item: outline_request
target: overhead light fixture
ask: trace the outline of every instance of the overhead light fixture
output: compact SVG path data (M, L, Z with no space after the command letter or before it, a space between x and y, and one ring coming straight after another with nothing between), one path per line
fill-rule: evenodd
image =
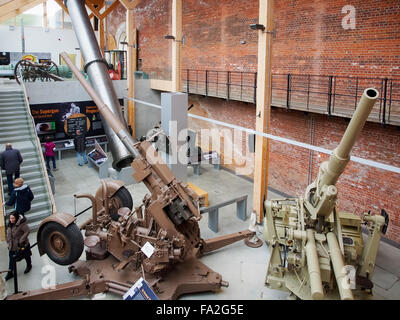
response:
M120 44L127 45L128 45L128 42L120 42Z
M261 24L250 24L250 28L253 30L260 30L264 31L265 30L265 26Z
M175 40L175 37L172 35L167 35L163 37L166 39L171 39Z

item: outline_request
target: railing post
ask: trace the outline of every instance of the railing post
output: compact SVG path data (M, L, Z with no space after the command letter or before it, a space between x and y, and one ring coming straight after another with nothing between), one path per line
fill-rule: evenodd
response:
M188 68L187 70L187 93L189 94L190 93L189 88L189 78L190 72Z
M389 99L388 116L388 121L386 122L390 123L391 112L392 100L392 95L393 83L393 79L390 79L390 90Z
M328 92L328 96L327 111L328 115L330 116L332 112L331 108L332 100L332 88L333 80L333 76L329 76Z
M359 80L357 76L356 81L356 87L355 102L355 109L357 108L358 94L358 88Z
M287 95L286 99L287 97L286 105L287 109L290 109L290 98L291 94L290 96L291 84L291 74L288 74L287 77Z
M206 70L205 73L205 95L208 96L208 70Z
M310 75L308 75L308 79L307 90L307 110L309 109L309 105L310 93Z
M227 100L231 99L230 98L230 82L231 72L229 71L227 71Z
M385 78L384 81L384 87L383 92L384 90L383 99L382 117L381 121L383 123L381 124L386 124L386 110L387 92L387 88L388 78Z
M257 100L256 102L257 98L256 100L257 96L257 72L255 72L254 75L254 104L256 104Z

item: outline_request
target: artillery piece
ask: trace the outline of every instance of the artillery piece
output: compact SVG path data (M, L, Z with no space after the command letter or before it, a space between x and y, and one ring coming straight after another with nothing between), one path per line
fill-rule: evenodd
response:
M34 82L38 79L41 81L52 81L50 80L59 81L64 81L59 75L59 71L57 66L54 62L50 60L39 63L28 60L19 60L15 66L14 71L15 78L19 85L20 83L21 85L19 77L21 76L22 81L29 81Z
M38 248L41 255L47 254L51 260L61 265L70 265L68 270L83 279L74 282L58 285L52 289L41 289L12 295L6 299L59 299L108 291L123 295L141 277L146 280L160 299L175 299L183 294L196 292L215 291L229 284L222 280L222 276L205 266L198 258L203 254L255 235L254 231L248 230L208 240L201 239L198 222L201 217L198 202L198 196L184 184L179 182L152 146L150 141L135 142L123 124L102 101L95 91L64 52L63 58L96 104L103 117L134 157L132 164L134 171L133 176L137 183L143 182L151 193L144 197L142 205L133 209L132 197L121 181L103 180L95 196L88 194L76 195L77 198L89 198L92 203L92 218L88 220L78 227L75 223L75 217L66 213L55 213L42 221L37 233ZM87 247L85 260L79 260L85 246ZM85 240L82 235L81 230L85 232Z
M379 95L377 90L370 88L364 91L358 106L339 145L333 152L329 160L321 164L316 180L307 187L304 198L270 200L264 201L265 211L264 228L263 237L269 246L271 251L265 283L269 288L287 291L296 297L302 299L340 299L344 300L363 299L371 297L373 285L371 279L373 273L381 235L385 233L388 225L388 215L383 209L380 215L363 214L363 220L369 231L368 241L364 245L361 227L362 221L356 214L339 212L336 205L338 191L335 185L350 159L349 154L363 127Z

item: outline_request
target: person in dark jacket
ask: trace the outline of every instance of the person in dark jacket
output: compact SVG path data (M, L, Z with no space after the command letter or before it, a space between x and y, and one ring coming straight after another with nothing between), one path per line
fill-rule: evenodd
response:
M84 163L87 164L88 162L88 160L86 154L86 137L84 133L81 133L80 129L76 130L76 134L73 140L75 148L75 150L77 153L78 162L79 166L82 166L82 158L84 159Z
M25 217L21 216L16 212L10 213L9 222L7 229L7 242L9 253L9 271L5 278L6 281L14 277L15 270L14 269L15 260L15 256L19 248L26 247L24 256L27 265L24 274L28 273L32 269L31 256L32 254L30 249L30 245L28 237L30 230Z
M24 180L21 178L17 178L14 183L15 187L12 193L8 202L4 203L5 205L10 206L15 206L15 211L19 214L23 216L24 216L26 212L30 210L31 206L31 203L34 198L34 196L29 186L25 184L24 185Z
M8 186L8 194L11 195L13 188L13 181L20 176L20 166L23 161L22 157L19 150L13 149L11 144L7 142L6 146L6 150L1 154L1 161L2 161L1 165L2 169L6 171L7 180Z

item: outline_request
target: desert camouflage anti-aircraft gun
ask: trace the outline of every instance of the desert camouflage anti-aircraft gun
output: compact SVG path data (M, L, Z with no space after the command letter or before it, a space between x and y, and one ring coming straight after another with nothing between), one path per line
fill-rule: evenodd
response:
M338 191L335 185L350 159L349 154L363 127L379 95L377 90L370 88L364 91L358 106L339 145L333 152L329 160L321 164L316 180L307 187L304 198L269 200L265 201L264 239L270 247L271 253L265 283L269 288L287 291L296 297L302 299L340 299L345 300L371 298L373 285L371 279L373 273L381 235L386 232L389 220L387 213L383 209L380 215L363 214L363 221L355 214L339 212L336 205ZM363 243L361 224L366 223L369 233L367 242Z

